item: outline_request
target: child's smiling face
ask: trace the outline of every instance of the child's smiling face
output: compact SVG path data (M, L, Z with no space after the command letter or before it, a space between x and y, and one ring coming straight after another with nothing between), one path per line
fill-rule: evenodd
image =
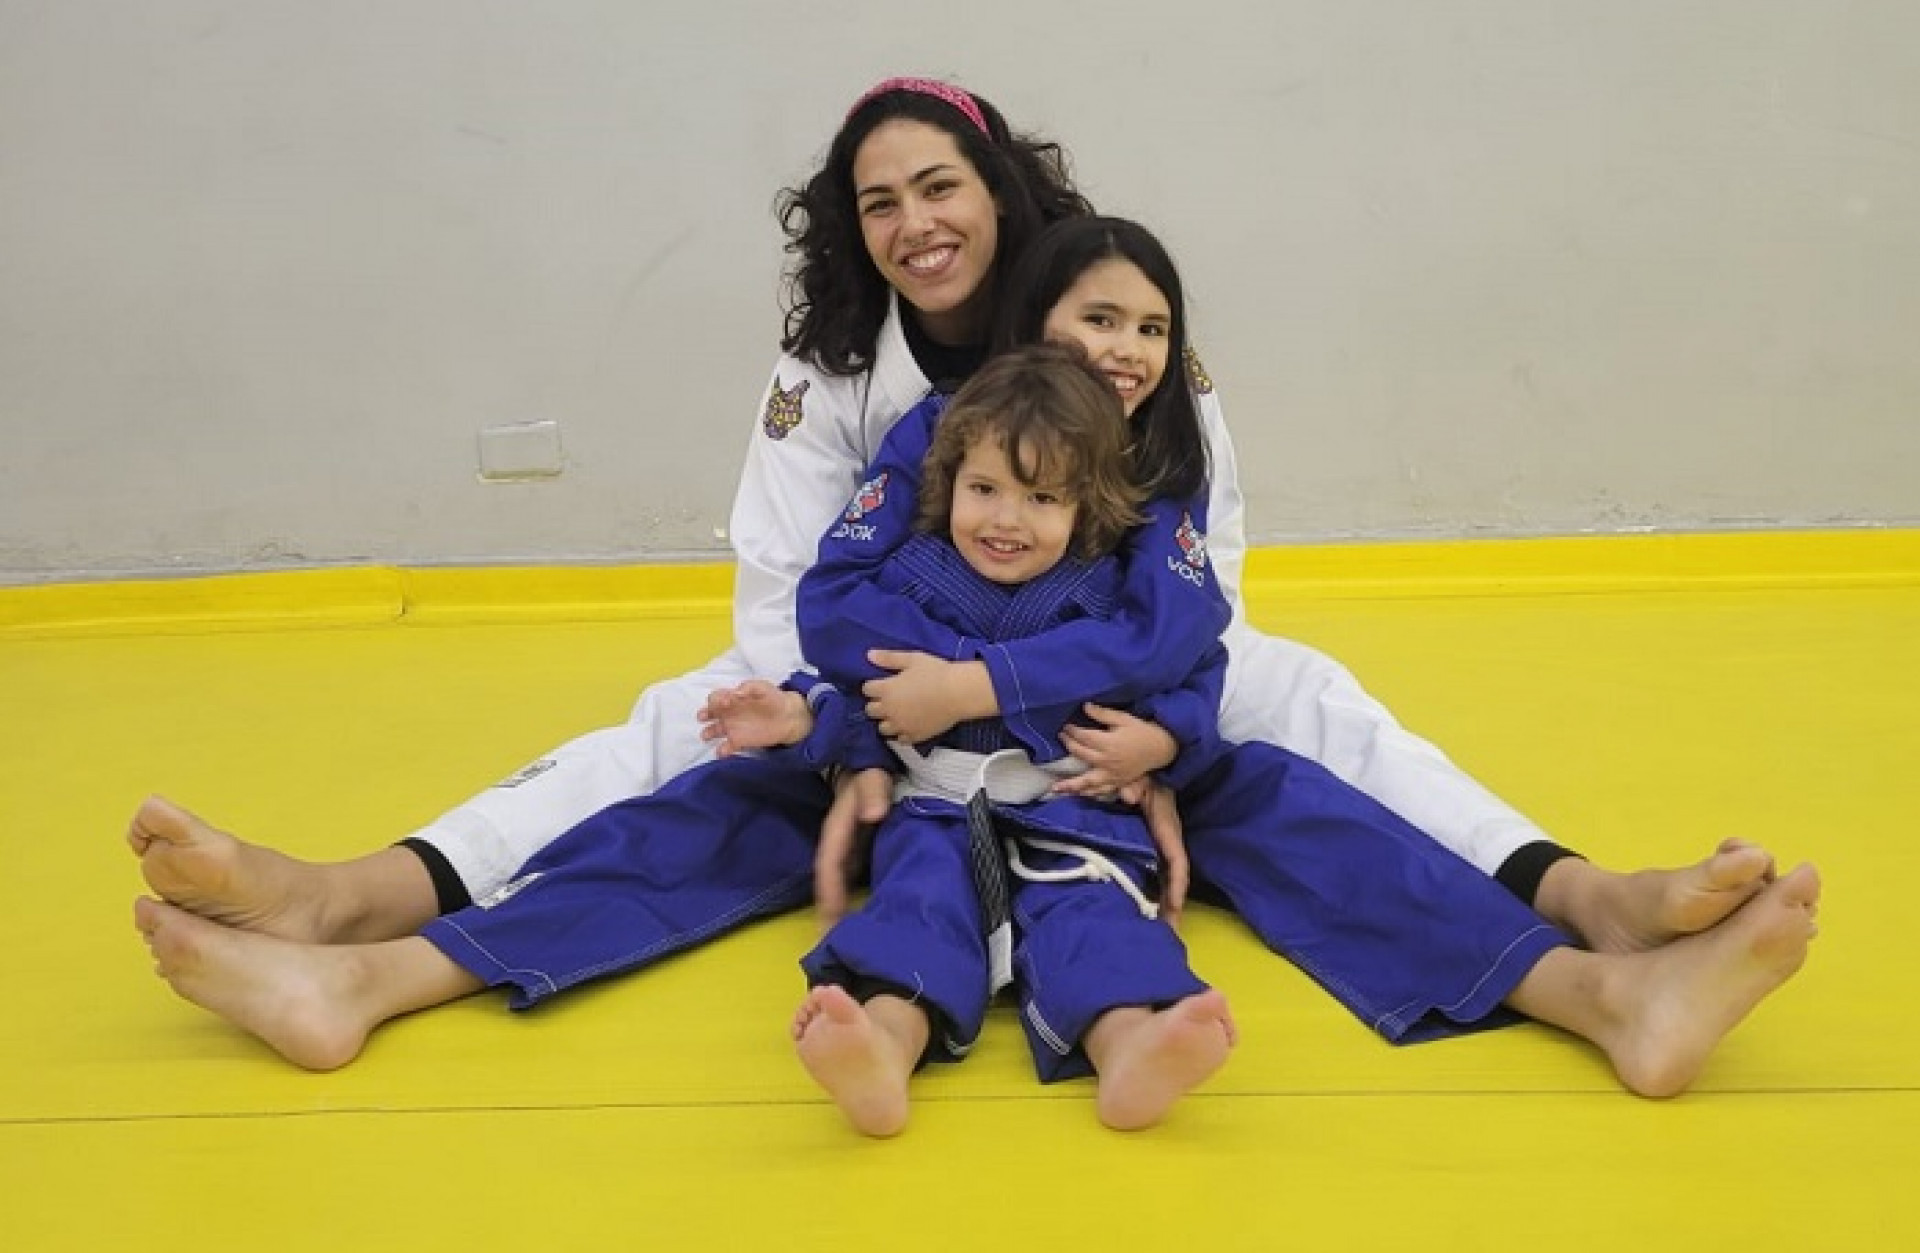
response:
M992 582L1009 585L1022 584L1050 570L1067 552L1079 510L1066 484L1022 484L1000 440L992 435L976 440L966 452L954 479L949 536L971 569Z

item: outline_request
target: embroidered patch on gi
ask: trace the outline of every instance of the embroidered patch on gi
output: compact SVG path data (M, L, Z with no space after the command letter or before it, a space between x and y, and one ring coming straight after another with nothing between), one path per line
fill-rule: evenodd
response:
M783 389L776 374L762 419L763 430L770 439L783 440L799 425L803 417L802 398L812 381L804 378L791 389Z
M1191 385L1195 392L1201 395L1212 394L1213 384L1196 351L1190 345L1184 349L1184 364Z
M480 907L489 909L505 902L542 877L543 872L532 872L505 884L475 902Z
M515 788L543 774L557 765L557 761L551 758L538 760L524 767L514 774L494 785L498 788Z
M1205 535L1196 528L1190 513L1183 513L1181 523L1175 533L1175 538L1182 551L1185 563L1197 571L1206 568L1208 557Z
M843 515L843 520L849 522L857 521L867 514L881 507L885 501L885 493L889 472L883 472L862 484L855 492Z

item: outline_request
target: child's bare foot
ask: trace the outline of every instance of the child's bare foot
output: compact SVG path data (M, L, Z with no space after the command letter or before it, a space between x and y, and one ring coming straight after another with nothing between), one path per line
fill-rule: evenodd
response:
M157 795L146 800L135 813L127 834L128 844L141 861L142 874L153 891L172 905L226 926L300 941L325 942L317 897L300 890L302 871L312 868L274 850L244 842Z
M154 958L156 971L178 995L258 1037L291 1062L314 1071L334 1070L355 1058L378 1020L368 1021L352 1009L355 949L304 944L225 926L176 907L144 897L135 902L135 920Z
M1643 1097L1675 1096L1690 1087L1721 1040L1765 998L1800 970L1815 934L1821 884L1813 866L1803 865L1768 886L1730 917L1699 934L1686 936L1651 952L1629 955L1602 997L1618 1016L1615 1025L1597 1036L1625 1086Z
M883 1138L896 1135L906 1127L909 1111L908 1086L917 1049L907 1054L905 1045L840 986L824 985L812 989L796 1013L792 1028L798 1056L810 1074L831 1096L851 1124L863 1134Z
M1102 1124L1116 1130L1141 1130L1159 1122L1178 1099L1207 1079L1223 1065L1238 1036L1225 996L1217 990L1207 990L1158 1012L1113 1010L1096 1023L1094 1030L1106 1035L1097 1052L1098 1078L1097 1111Z
M1726 920L1775 880L1774 860L1765 849L1736 837L1724 840L1710 857L1688 866L1670 869L1648 869L1626 874L1606 871L1575 859L1566 859L1549 870L1536 903L1550 919L1571 928L1592 951L1611 953L1646 952L1690 935L1706 932ZM1565 876L1560 883L1551 882L1555 875Z

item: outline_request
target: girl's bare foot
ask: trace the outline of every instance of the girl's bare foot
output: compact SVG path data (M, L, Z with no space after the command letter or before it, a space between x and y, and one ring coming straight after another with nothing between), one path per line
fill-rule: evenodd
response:
M1158 1012L1121 1009L1104 1014L1089 1034L1088 1047L1098 1070L1097 1114L1104 1125L1116 1130L1140 1130L1160 1122L1178 1099L1202 1083L1223 1065L1238 1037L1225 996L1217 990L1207 990Z
M288 1060L309 1070L334 1070L355 1058L374 1029L394 1017L466 996L482 988L480 979L458 965L427 940L418 936L364 945L316 945L225 926L163 902L140 897L135 904L135 920L153 956L156 970L177 994L261 1039Z
M1647 869L1622 875L1570 858L1554 864L1543 881L1535 903L1544 915L1574 932L1589 949L1605 953L1642 953L1718 926L1765 889L1775 878L1774 860L1765 849L1744 840L1733 837L1722 842L1711 856L1692 865L1670 869Z
M135 902L135 920L153 956L156 970L178 995L258 1037L292 1063L314 1071L334 1070L355 1058L375 1023L355 1017L350 991L352 949L304 944L225 926L179 908L143 897Z
M1624 1086L1643 1097L1671 1097L1692 1086L1716 1047L1756 1006L1800 970L1815 934L1821 883L1813 866L1803 865L1768 886L1734 914L1704 932L1683 937L1649 952L1606 956L1563 948L1548 954L1523 981L1510 1001L1516 1008L1584 1036L1604 1050Z
M831 1096L854 1128L866 1135L883 1138L895 1136L906 1127L909 1111L908 1086L914 1062L925 1042L924 1030L917 1046L895 1034L868 1008L895 998L878 997L864 1006L839 986L825 985L812 989L796 1013L792 1028L798 1056L810 1074Z

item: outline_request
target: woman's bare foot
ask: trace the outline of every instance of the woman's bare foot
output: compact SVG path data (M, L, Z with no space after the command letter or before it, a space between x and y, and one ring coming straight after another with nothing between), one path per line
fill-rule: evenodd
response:
M156 973L168 981L178 995L258 1037L292 1063L314 1071L337 1070L358 1055L374 1025L340 1008L353 1000L345 987L351 976L344 962L353 949L296 943L270 935L231 928L161 902L141 897L135 904L135 921L154 957Z
M1565 858L1550 867L1536 895L1536 906L1544 916L1574 933L1591 950L1606 953L1636 953L1656 949L1682 937L1707 931L1725 921L1775 879L1774 859L1765 849L1737 837L1723 841L1711 856L1690 866L1616 874L1576 858Z
M314 945L225 926L160 901L140 897L135 903L135 921L153 957L156 971L178 995L256 1036L288 1060L309 1070L333 1071L356 1058L374 1028L399 1014L452 1000L480 989L481 982L420 937L369 945Z
M839 986L825 985L813 988L798 1009L791 1029L798 1055L811 1076L828 1092L855 1130L877 1138L893 1137L905 1128L909 1112L908 1086L914 1063L926 1043L925 1014L895 998L882 996L862 1005ZM905 1008L922 1023L915 1042L910 1018L899 1024L887 1001Z
M350 862L329 865L306 862L235 837L160 796L149 797L135 813L126 836L150 888L166 902L227 927L310 943L366 942L411 935L438 913L431 878L419 858L403 848L388 848Z
M243 842L162 797L154 796L142 803L129 826L127 842L139 859L147 885L164 901L225 926L301 941L324 942L317 901L297 889L305 865L276 851Z
M1097 1114L1104 1126L1121 1131L1144 1129L1160 1122L1178 1099L1202 1083L1223 1065L1238 1038L1225 996L1215 989L1188 997L1165 1010L1124 1009L1111 1011L1097 1020L1086 1042L1098 1072Z
M1764 999L1800 970L1815 935L1821 885L1815 868L1805 864L1773 883L1723 921L1698 934L1685 936L1650 952L1603 956L1561 949L1544 959L1512 998L1517 1008L1581 1033L1604 1050L1626 1088L1647 1097L1670 1097L1690 1088L1721 1041ZM1530 1007L1524 992L1550 960L1581 968L1561 989L1580 999L1570 1011L1564 1000Z

